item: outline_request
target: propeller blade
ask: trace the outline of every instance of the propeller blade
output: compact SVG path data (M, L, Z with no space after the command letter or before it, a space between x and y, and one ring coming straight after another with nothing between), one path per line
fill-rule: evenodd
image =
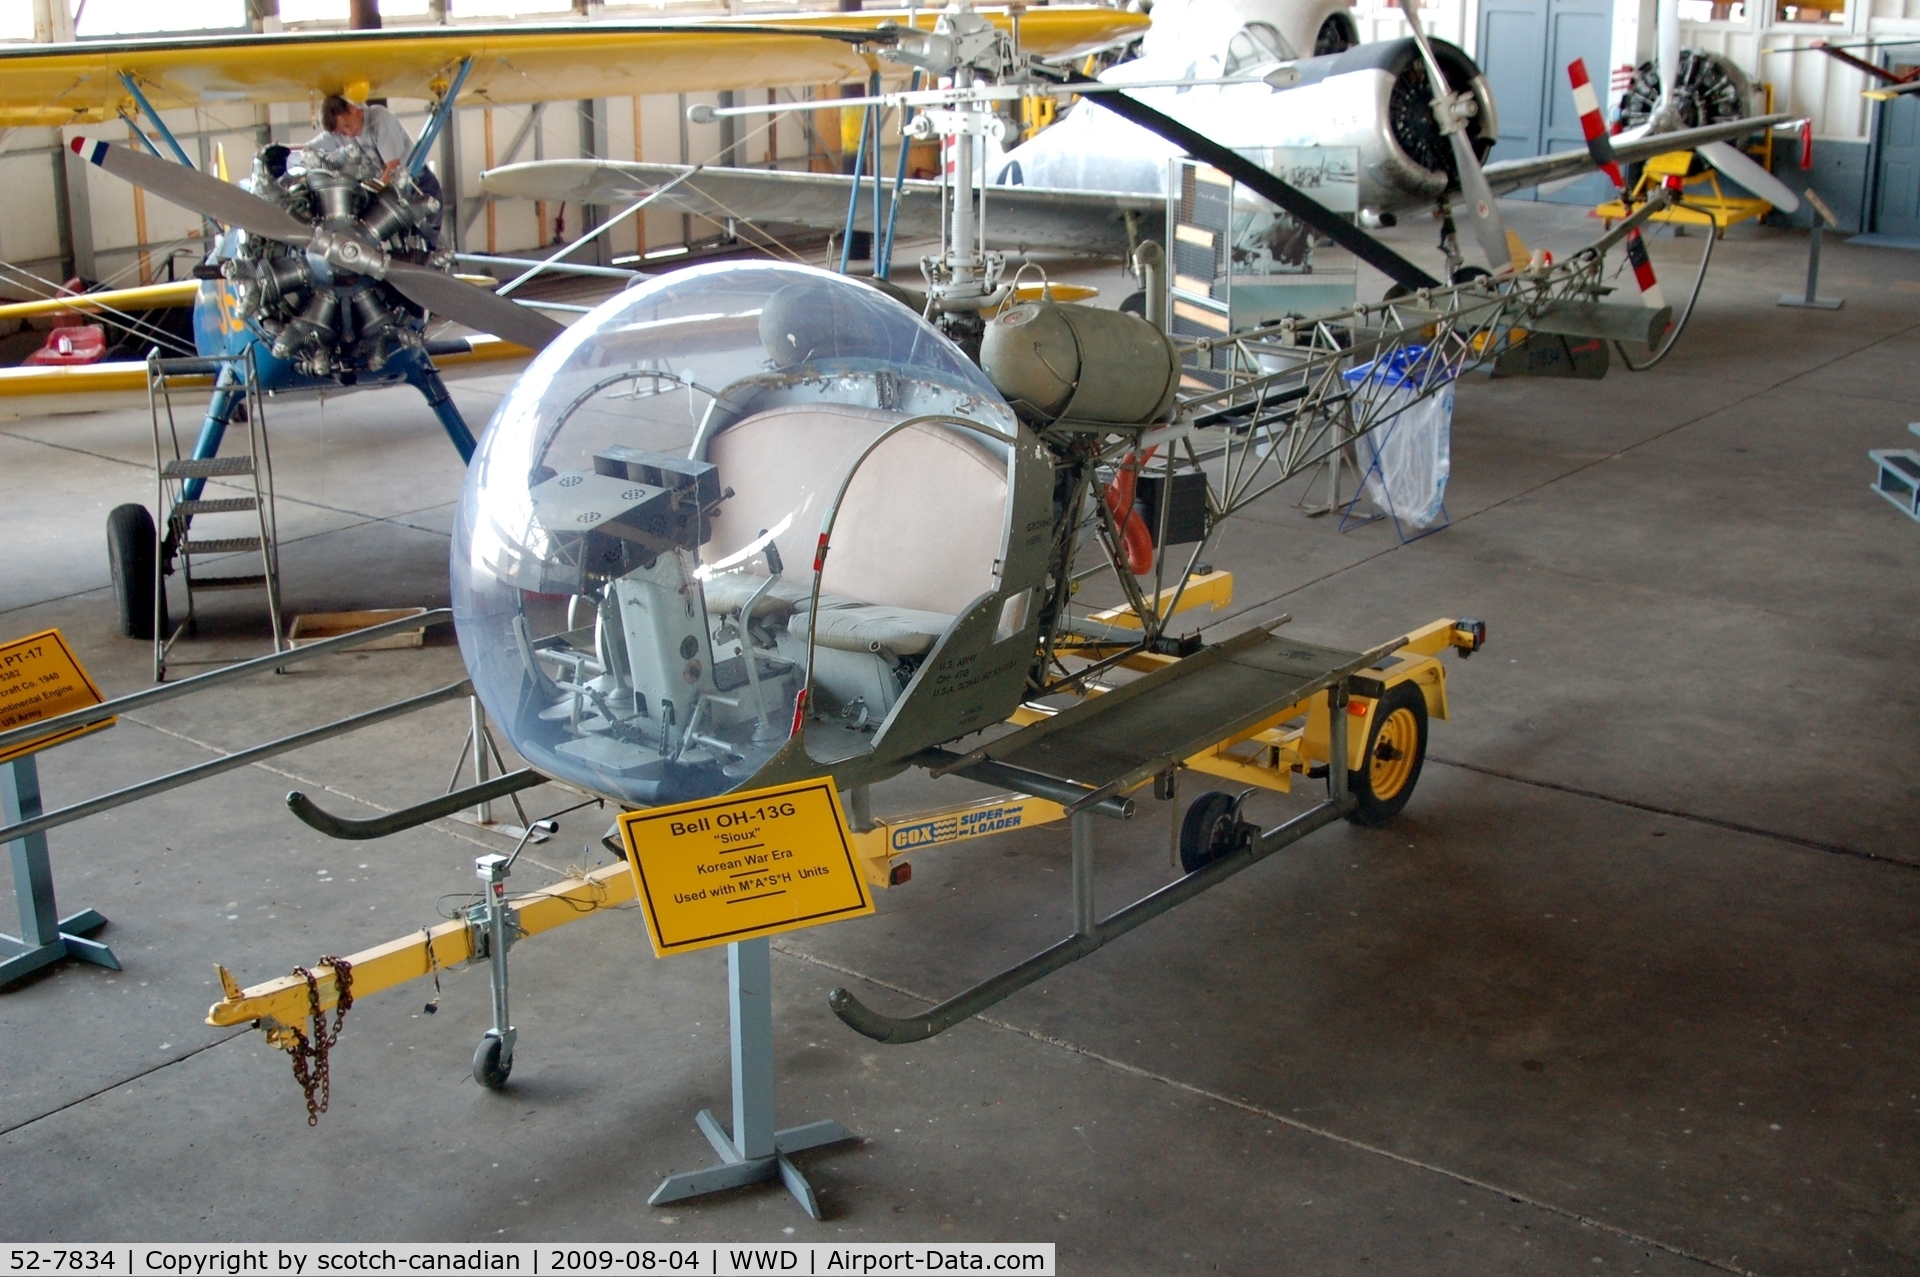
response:
M390 263L384 280L417 304L467 326L539 351L563 332L565 327L537 312L433 268L397 261Z
M1749 156L1729 143L1723 141L1704 144L1696 148L1696 152L1722 174L1784 213L1792 213L1799 207L1800 199L1794 192Z
M1680 121L1672 118L1671 104L1679 73L1680 43L1678 0L1659 0L1657 11L1657 57L1661 98L1651 117L1651 121L1663 121L1662 128L1676 127Z
M1461 191L1477 241L1495 272L1525 263L1524 249L1516 257L1463 120L1451 118L1452 91L1420 21L1418 0L1398 0L1428 72L1436 117L1447 132L1455 159Z
M1618 190L1625 191L1624 176L1616 161L1599 100L1593 87L1583 59L1576 58L1568 67L1573 96L1589 154L1597 168L1608 176Z
M1526 256L1524 248L1519 252L1520 262L1516 262L1514 252L1495 203L1495 198L1480 167L1471 143L1462 130L1450 135L1469 218L1477 240L1491 267L1497 272L1509 266L1523 264Z
M237 226L253 234L296 247L304 247L311 239L311 227L275 205L233 185L180 164L106 142L77 137L71 143L73 151L87 161L174 204L228 226Z
M1599 102L1582 59L1575 59L1568 68L1576 110L1580 118L1589 153L1597 168L1609 177L1625 201L1627 193L1624 175L1617 162ZM1665 308L1665 301L1639 230L1635 229L1627 236L1625 251L1645 306L1656 310Z

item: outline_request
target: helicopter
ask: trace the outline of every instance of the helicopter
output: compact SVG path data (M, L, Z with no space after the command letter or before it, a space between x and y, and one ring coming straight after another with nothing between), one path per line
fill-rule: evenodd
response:
M451 613L473 691L527 765L477 786L366 820L339 817L297 792L286 801L299 820L336 839L377 838L549 780L629 812L825 778L842 793L865 879L882 888L910 881L909 855L990 830L1068 819L1074 828L1074 935L917 1015L892 1018L838 988L828 1004L848 1027L883 1044L913 1043L942 1032L1335 820L1385 825L1403 811L1419 780L1431 722L1449 715L1442 652L1469 656L1487 641L1484 621L1444 617L1360 650L1328 648L1284 634L1285 616L1214 642L1190 628L1191 610L1223 599L1231 577L1203 561L1226 522L1298 475L1384 430L1467 373L1551 340L1654 345L1678 334L1664 301L1613 302L1608 257L1677 197L1663 187L1594 242L1556 262L1533 255L1456 284L1443 283L1239 154L1131 101L1115 102L1189 150L1187 175L1212 193L1168 210L1182 221L1238 208L1235 184L1379 261L1400 284L1389 296L1323 316L1285 316L1233 333L1176 339L1157 307L1147 317L1019 296L958 198L918 308L849 275L774 261L706 263L639 282L577 321L540 353L500 404L471 462L453 530ZM308 1041L294 1025L341 1001L471 960L491 963L496 1021L475 1050L474 1077L497 1089L513 1065L504 945L634 899L635 879L620 862L509 898L510 856L478 861L487 899L452 922L249 989L225 972L209 1024L254 1024L289 1051ZM1248 786L1195 797L1177 828L1181 877L1101 920L1092 911L1092 821L1130 818L1139 791L1176 799L1183 771ZM1011 52L959 11L895 51L954 77L932 127L977 143L998 111L992 76ZM871 812L871 787L913 769L1011 791L964 808L881 821ZM1248 792L1326 784L1327 799L1267 830L1242 814ZM1444 121L1459 99L1437 93L1430 107ZM1160 253L1141 253L1144 273L1165 270Z

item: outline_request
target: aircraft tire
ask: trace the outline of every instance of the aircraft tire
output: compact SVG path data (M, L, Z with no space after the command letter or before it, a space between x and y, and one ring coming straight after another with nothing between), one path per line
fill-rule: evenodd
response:
M1198 796L1189 807L1182 821L1179 843L1181 865L1185 873L1193 873L1236 849L1243 837L1236 811L1238 804L1233 795L1219 791L1211 791Z
M156 529L150 513L142 504L128 503L114 508L107 518L107 536L110 574L117 607L119 632L124 637L151 641L154 636L154 612Z
M1144 318L1146 311L1146 295L1144 290L1135 290L1120 302L1118 309L1123 312L1133 314Z
M1421 774L1428 738L1428 714L1424 695L1416 684L1408 682L1391 687L1374 708L1362 769L1349 773L1349 788L1358 803L1347 819L1366 828L1384 826L1406 806Z
M480 1039L474 1055L472 1069L476 1082L491 1090L500 1091L504 1089L511 1072L511 1060L502 1061L502 1040L489 1032Z

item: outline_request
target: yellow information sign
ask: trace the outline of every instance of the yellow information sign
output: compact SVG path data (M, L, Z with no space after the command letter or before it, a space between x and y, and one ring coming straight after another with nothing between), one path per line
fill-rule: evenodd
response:
M657 957L868 915L875 910L831 779L820 779L625 814L619 823Z
M106 699L55 628L0 645L0 732L99 704ZM112 718L0 750L0 764L113 725L118 720Z

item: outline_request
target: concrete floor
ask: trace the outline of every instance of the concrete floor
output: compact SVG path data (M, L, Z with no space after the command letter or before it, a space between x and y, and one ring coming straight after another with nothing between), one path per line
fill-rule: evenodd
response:
M836 983L895 1013L925 1005L1065 934L1066 832L1029 830L922 856L872 918L784 937L775 948L781 1120L839 1117L865 1141L806 1159L829 1216L812 1223L779 1191L749 1190L660 1211L643 1203L662 1176L709 1160L692 1113L727 1104L724 954L655 961L632 914L586 920L514 951L520 1047L508 1094L477 1088L467 1066L487 1012L484 974L448 974L440 1015L423 1016L420 984L357 1004L335 1057L333 1110L310 1131L285 1059L257 1036L204 1027L218 961L249 983L437 921L436 901L471 889L471 860L498 840L451 822L370 844L331 843L292 820L280 799L296 786L349 815L402 806L443 787L465 728L457 703L53 832L62 907L99 907L124 973L69 966L0 995L0 1236L10 1239L1051 1239L1064 1273L1908 1273L1920 1268L1918 930L1920 531L1869 490L1868 447L1903 446L1920 372L1920 256L1831 245L1821 291L1848 299L1838 314L1776 308L1804 271L1804 237L1752 229L1720 245L1698 318L1663 368L1595 383L1470 381L1458 391L1449 529L1405 547L1381 524L1343 533L1276 498L1231 530L1214 557L1239 583L1216 637L1287 610L1300 637L1358 647L1440 614L1487 618L1489 650L1450 669L1454 703L1411 808L1388 830L1335 827L925 1045L879 1048L834 1021L823 996ZM411 392L384 391L273 409L290 612L446 602L446 534L460 468ZM0 569L0 636L59 626L111 693L145 686L146 648L115 637L100 526L109 507L151 497L144 410L0 422L0 491L10 548ZM148 710L41 759L50 801L62 802L460 677L446 634L421 650L329 658L291 674ZM1167 807L1147 800L1133 824L1100 828L1103 911L1166 880ZM603 862L604 813L582 812L520 865L523 885ZM261 648L245 596L223 598L191 654L230 660ZM1593 229L1568 210L1510 203L1515 228L1564 252ZM1701 240L1655 241L1669 296L1681 295ZM458 381L462 410L484 420L509 377ZM878 796L900 809L956 787L903 779ZM1398 232L1424 254L1428 226ZM1261 798L1268 820L1299 804Z

